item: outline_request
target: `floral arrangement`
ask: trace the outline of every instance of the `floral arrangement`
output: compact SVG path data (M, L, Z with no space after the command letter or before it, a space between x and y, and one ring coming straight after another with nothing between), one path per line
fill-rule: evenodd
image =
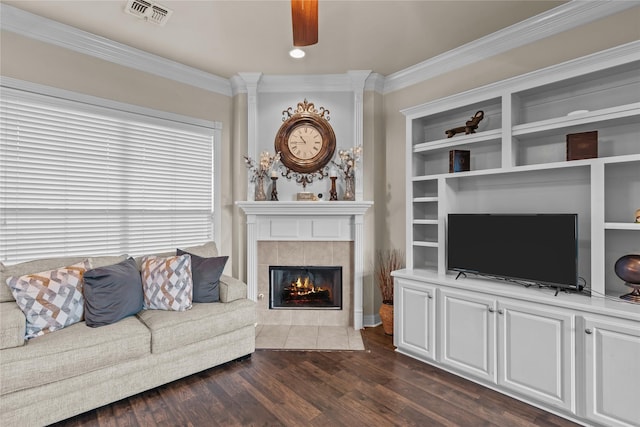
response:
M248 156L244 156L246 166L249 170L250 174L250 182L254 182L260 178L263 178L267 177L268 173L280 160L280 151L273 155L266 151L265 151L260 154L260 158L258 164Z
M363 146L359 145L346 150L339 150L339 162L332 161L333 164L343 173L345 177L349 177L353 176L355 171L357 168L357 163L360 159L362 152L362 147Z

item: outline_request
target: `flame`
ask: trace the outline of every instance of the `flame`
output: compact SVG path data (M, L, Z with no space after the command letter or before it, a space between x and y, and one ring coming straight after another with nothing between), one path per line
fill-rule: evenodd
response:
M321 287L317 287L310 281L309 277L298 277L297 280L291 283L291 287L293 291L297 295L307 295L311 293L319 292L325 290Z

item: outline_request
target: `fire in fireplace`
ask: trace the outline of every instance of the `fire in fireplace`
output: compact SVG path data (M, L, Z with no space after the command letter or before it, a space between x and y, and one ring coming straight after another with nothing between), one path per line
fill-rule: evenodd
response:
M270 309L342 309L342 266L269 266L270 278Z

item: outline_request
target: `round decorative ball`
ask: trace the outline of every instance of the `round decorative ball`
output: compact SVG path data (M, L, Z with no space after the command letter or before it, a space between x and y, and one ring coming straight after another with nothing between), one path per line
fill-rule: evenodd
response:
M620 257L616 262L614 268L616 273L619 278L630 284L640 284L640 255L636 254L630 254Z

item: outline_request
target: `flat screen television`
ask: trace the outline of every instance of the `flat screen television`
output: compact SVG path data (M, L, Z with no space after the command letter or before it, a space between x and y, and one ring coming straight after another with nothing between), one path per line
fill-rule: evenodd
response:
M449 270L466 273L471 273L524 282L524 284L537 284L558 288L577 288L578 278L577 257L578 253L577 214L449 214L447 226L447 261Z

